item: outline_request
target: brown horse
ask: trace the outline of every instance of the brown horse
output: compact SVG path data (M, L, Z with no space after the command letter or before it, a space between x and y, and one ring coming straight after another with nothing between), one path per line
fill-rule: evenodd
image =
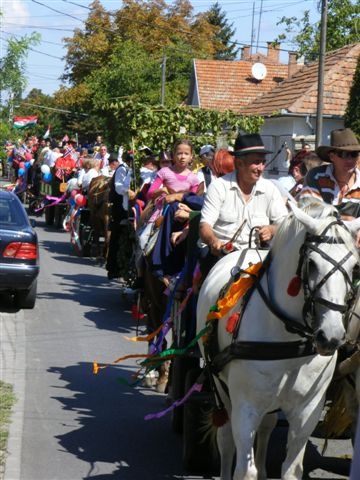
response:
M106 259L109 244L110 234L108 226L109 226L109 204L108 200L109 194L109 179L111 178L101 175L91 181L88 191L88 207L90 211L90 221L94 234L94 241L97 250L97 254ZM100 237L104 237L104 244L102 250L100 246Z

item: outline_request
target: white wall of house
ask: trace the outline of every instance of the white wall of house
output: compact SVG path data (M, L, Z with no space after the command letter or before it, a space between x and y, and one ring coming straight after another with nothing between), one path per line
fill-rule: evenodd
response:
M266 147L274 152L268 155L267 159L268 163L266 170L266 176L270 178L286 175L288 170L288 165L286 161L286 144L294 152L301 148L301 143L302 139L314 149L316 122L315 117L297 116L285 115L283 116L266 118L260 132ZM335 129L344 127L343 119L339 118L323 118L323 131L321 144L325 145L330 143L330 132Z

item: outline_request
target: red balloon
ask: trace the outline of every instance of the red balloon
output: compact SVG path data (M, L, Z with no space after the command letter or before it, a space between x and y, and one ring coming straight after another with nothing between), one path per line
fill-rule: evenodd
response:
M25 168L25 163L24 162L20 162L19 164L19 168Z
M71 195L72 198L75 198L76 195L79 194L79 190L75 189L76 190L72 190Z
M85 196L81 194L78 194L74 197L76 205L80 207L84 207L86 204L86 198Z

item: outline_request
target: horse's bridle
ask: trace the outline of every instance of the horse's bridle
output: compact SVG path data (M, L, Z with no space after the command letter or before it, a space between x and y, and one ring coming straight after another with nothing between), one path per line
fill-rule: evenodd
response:
M319 248L318 245L326 243L329 244L339 244L345 242L341 239L326 235L330 227L334 225L340 225L345 228L347 228L339 218L329 224L320 235L316 235L306 234L305 240L300 249L300 253L299 262L297 270L297 274L302 280L305 301L303 309L303 317L305 325L313 331L314 330L315 306L317 304L323 305L335 311L345 314L350 307L351 302L355 297L356 289L353 285L352 279L343 266L352 255L351 250L346 254L340 262L335 261L332 257ZM337 304L316 295L321 288L334 273L340 270L349 288L346 304ZM317 253L328 262L334 266L312 290L309 284L309 264L307 260L309 251L313 251Z
M319 303L344 314L349 312L356 295L357 289L343 266L353 253L349 251L341 261L337 262L317 246L324 243L333 244L345 243L340 239L325 234L332 225L340 225L346 229L345 225L340 219L336 219L327 226L321 234L317 235L306 234L304 242L300 249L300 255L296 274L301 278L305 301L303 309L303 323L294 320L279 310L269 296L270 292L266 293L262 285L261 278L269 273L272 259L270 251L265 259L259 277L257 277L253 286L245 295L241 313L243 315L252 294L256 289L269 310L283 323L287 331L299 335L303 339L290 342L273 342L239 341L237 337L240 326L240 321L234 330L231 344L222 351L218 351L217 335L215 325L210 331L208 344L206 344L205 355L207 365L211 372L216 375L233 359L276 360L287 358L295 358L317 354L316 349L313 343L314 329L315 305ZM349 287L346 304L338 304L316 296L319 290L331 276L340 269ZM309 274L308 251L314 251L334 266L312 290L309 284Z

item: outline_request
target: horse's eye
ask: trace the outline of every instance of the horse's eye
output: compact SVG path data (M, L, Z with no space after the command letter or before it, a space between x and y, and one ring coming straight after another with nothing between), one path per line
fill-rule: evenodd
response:
M353 279L353 285L356 289L357 288L360 286L360 265L356 265L353 270L352 281Z
M311 259L309 259L307 263L307 268L309 273L310 272L316 270L317 267L315 262Z

